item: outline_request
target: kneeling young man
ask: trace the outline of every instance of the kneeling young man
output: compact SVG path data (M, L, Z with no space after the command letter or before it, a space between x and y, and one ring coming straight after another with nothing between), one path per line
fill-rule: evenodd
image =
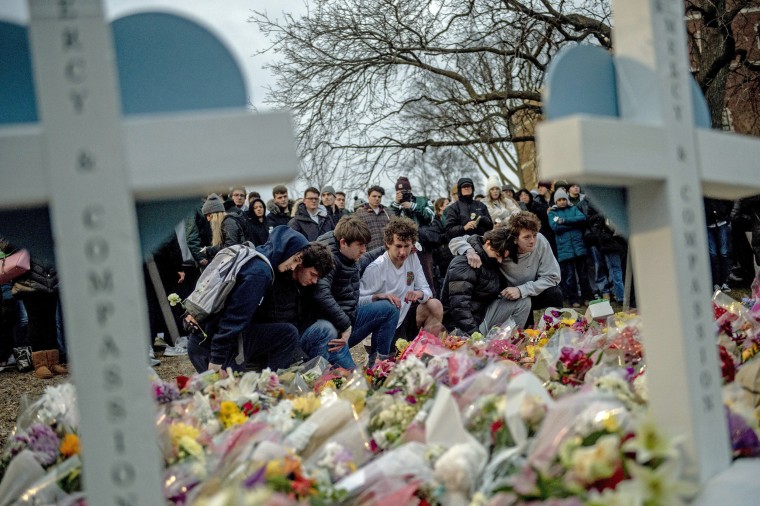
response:
M499 320L506 314L511 314L512 308L508 301L530 298L531 304L531 311L551 307L562 307L563 295L558 285L560 281L560 268L547 239L539 233L540 221L534 214L528 211L522 211L511 216L508 220L507 228L514 235L517 246L517 257L503 260L500 269L509 286L500 293L505 304L498 304L503 311L494 317ZM479 268L483 262L464 237L451 239L449 246L452 254L466 254L468 262L473 268ZM532 326L534 321L530 312L526 326Z
M506 281L500 274L501 263L509 260L517 262L517 246L514 235L505 227L499 227L486 232L483 236L469 236L467 242L481 259L482 265L479 269L469 265L466 256L460 255L451 260L443 285L441 298L445 311L444 325L451 330L457 328L469 334L478 331L485 335L493 326L502 326L509 317L513 318L518 328L524 327L531 307L530 298L520 298L513 300L505 300L500 298L500 293L506 286Z
M408 218L393 218L383 231L386 252L367 267L361 279L359 305L367 304L383 300L389 301L400 310L399 322L396 334L396 338L413 339L421 327L438 335L442 329L443 306L440 301L432 297L432 293L417 255L413 250L414 244L418 238L418 229L416 224Z
M392 338L397 325L399 312L396 306L386 301L379 301L358 307L361 267L372 258L366 255L366 245L371 239L371 233L366 223L356 216L342 217L333 231L320 237L318 241L327 245L332 251L334 267L317 282L312 299L314 316L311 325L300 335L300 346L309 357L324 356L331 364L348 369L356 368L349 349L371 334L370 364L377 356L384 357L389 355Z
M273 230L267 243L256 249L267 258L268 262L256 256L242 266L235 279L235 285L228 295L221 310L204 323L205 336L198 332L191 333L188 342L188 353L190 361L198 372L209 370L218 371L229 368L237 372L244 371L248 360L255 354L262 356L266 366L275 369L289 367L298 349L298 330L290 323L252 323L253 318L265 293L271 286L275 271L286 272L294 269L301 263L303 250L309 246L309 242L299 233L281 225ZM188 315L185 320L198 328L198 324Z

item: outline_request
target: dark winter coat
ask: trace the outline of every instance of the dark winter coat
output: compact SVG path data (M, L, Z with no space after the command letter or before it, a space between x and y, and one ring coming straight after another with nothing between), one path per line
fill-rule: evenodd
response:
M268 240L269 234L269 226L266 217L263 217L263 221L260 221L258 217L254 214L253 208L255 203L260 202L264 207L265 205L262 199L253 199L249 208L244 214L247 224L246 236L254 245L258 246L264 244Z
M55 268L38 263L31 259L30 264L30 270L13 280L12 292L15 297L23 299L25 294L34 293L41 293L50 294L55 293L58 289L58 283L57 272Z
M282 209L271 199L267 204L267 209L268 213L266 216L267 226L273 228L282 225L287 226L292 217L291 216L291 211L294 203L292 200L288 200L288 208Z
M624 238L615 234L613 230L608 226L606 218L601 213L592 213L587 222L587 228L584 237L588 246L596 246L603 254L610 253L624 254L627 249L627 244Z
M487 307L496 299L506 283L500 273L500 263L487 255L484 249L484 239L480 236L472 236L467 239L469 243L482 260L482 266L477 269L470 267L467 261L466 255L457 255L450 263L444 282L440 298L444 308L444 323L448 329L458 328L463 331L471 334L476 331L484 319Z
M309 313L308 302L312 297L313 287L305 287L293 278L293 271L279 272L275 275L273 284L256 313L255 321L261 323L290 323L296 326L300 334L306 327Z
M318 241L328 246L332 252L334 264L332 271L319 279L313 293L314 306L310 323L319 319L324 319L333 324L340 334L355 322L356 312L359 296L361 274L369 263L373 261L382 254L383 249L379 248L363 255L358 261L354 261L344 256L341 251L332 231L319 237Z
M733 202L729 200L723 200L704 197L703 200L704 204L706 224L707 226L716 225L721 222L729 223L731 218L731 213L733 206Z
M464 235L482 235L493 228L493 224L487 208L483 203L473 199L463 198L460 195L460 199L447 207L445 211L445 239L447 242L456 237L460 237ZM480 217L476 229L466 231L464 227L468 222Z
M587 255L587 250L584 241L584 230L586 222L586 216L575 206L570 205L561 209L555 205L549 210L549 222L556 235L558 261L562 262L570 259Z
M549 223L548 212L551 206L541 195L536 195L533 200L532 212L538 217L541 224L540 233L550 241L550 244L553 244L555 240L555 234Z
M334 229L332 221L323 210L325 208L319 209L318 219L318 223L313 220L309 215L304 204L300 202L296 215L288 222L288 226L304 235L310 241L315 241L320 236Z
M273 274L278 265L308 246L308 241L285 226L273 230L269 242L256 248L269 260L271 266L259 258L255 258L244 264L235 279L235 285L228 295L223 309L211 318L206 325L206 331L211 340L210 362L217 364L230 364L237 351L237 337L248 328L265 294L272 284Z
M403 207L400 203L393 201L390 206L391 211L395 216L411 218L419 227L429 224L432 220L435 214L432 206L430 202L426 197L412 196L411 205L409 209Z

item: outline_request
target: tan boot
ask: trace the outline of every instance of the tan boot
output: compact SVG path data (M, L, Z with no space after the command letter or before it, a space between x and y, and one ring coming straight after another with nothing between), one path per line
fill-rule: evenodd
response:
M46 350L46 354L47 362L49 370L53 373L57 375L67 375L68 373L67 366L60 364L60 359L59 350Z
M34 370L34 374L37 378L44 379L49 379L53 378L53 374L48 368L46 351L38 351L32 353L32 359L35 371Z

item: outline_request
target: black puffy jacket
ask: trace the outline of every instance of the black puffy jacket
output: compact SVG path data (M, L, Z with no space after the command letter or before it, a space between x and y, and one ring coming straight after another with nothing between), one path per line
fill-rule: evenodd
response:
M483 203L473 199L469 200L460 196L459 201L453 203L446 208L445 213L445 239L447 242L454 238L469 234L476 235L483 235L486 231L491 230L493 226L489 211ZM465 231L464 227L468 222L479 218L477 227L473 230Z
M457 328L470 334L476 331L485 316L486 310L490 303L497 299L499 293L506 284L499 271L500 265L497 261L486 254L483 247L484 241L481 236L470 236L468 242L482 259L482 266L477 269L470 267L467 261L466 255L457 255L450 263L444 282L441 295L441 299L444 309L444 324L449 329Z
M312 312L311 324L317 319L324 319L333 324L340 334L355 322L356 308L358 303L360 287L360 277L367 265L383 254L385 248L378 248L363 255L358 261L354 261L344 256L341 251L332 231L320 236L317 240L330 248L333 254L334 266L332 270L323 277L319 279L313 293L314 306Z

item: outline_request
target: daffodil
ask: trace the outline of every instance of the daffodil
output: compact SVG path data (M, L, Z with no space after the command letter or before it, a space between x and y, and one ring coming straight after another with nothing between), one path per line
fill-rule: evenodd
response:
M298 397L292 399L292 409L303 416L309 416L321 406L321 400L313 392L309 392L307 395Z
M191 439L196 440L201 432L198 429L190 425L183 423L173 423L169 428L169 434L171 438L172 443L175 447L179 446L180 440L184 437L188 437Z

